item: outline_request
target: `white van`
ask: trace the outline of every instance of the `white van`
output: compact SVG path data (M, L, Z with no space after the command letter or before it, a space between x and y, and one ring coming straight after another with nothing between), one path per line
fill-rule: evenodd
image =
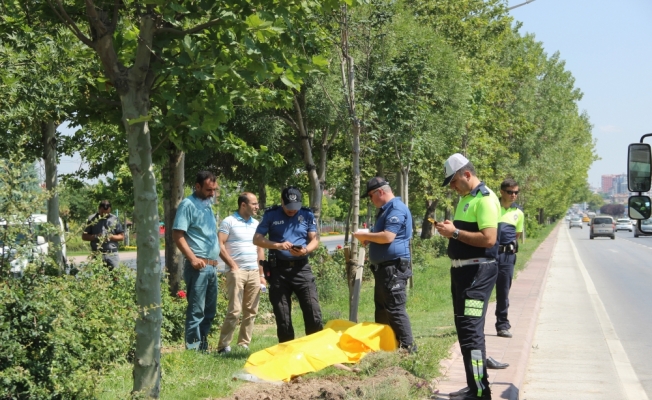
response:
M20 257L16 257L17 250L3 244L0 247L0 257L6 257L10 258L11 274L17 277L22 276L25 269L30 262L38 262L39 258L45 257L49 251L49 243L44 236L40 235L39 225L47 223L47 215L43 214L32 214L24 223L30 226L30 230L36 239L32 247L31 254L22 253ZM63 222L59 217L60 239L64 265L67 265L67 257L65 241L65 230ZM7 226L7 220L0 220L0 229Z

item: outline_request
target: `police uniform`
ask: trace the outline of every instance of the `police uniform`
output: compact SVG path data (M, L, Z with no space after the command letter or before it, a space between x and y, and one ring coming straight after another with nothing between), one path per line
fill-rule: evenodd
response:
M388 231L396 234L395 238L391 243L383 244L369 242L369 256L375 280L374 294L375 312L375 322L389 325L393 329L400 347L414 352L416 348L413 339L411 324L406 309L407 296L406 291L407 280L412 274L409 263L411 257L409 244L412 234L412 217L408 208L399 197L394 197L380 208L376 217L376 222L373 228L373 232L379 232Z
M448 247L448 255L451 259L451 289L453 301L455 324L464 361L467 383L471 394L486 398L491 397L486 366L486 352L484 326L488 302L496 281L497 273L498 240L492 248L476 247L451 238ZM500 203L497 196L482 182L459 201L453 223L458 229L470 232L478 232L486 228L498 228L498 221L500 214Z
M99 236L91 242L91 247L94 252L100 250L103 261L108 267L112 269L118 267L119 263L118 250L118 242L114 241L110 241L105 238L109 235L118 235L124 233L123 228L118 218L114 215L109 213L103 216L99 212L92 215L88 218L86 228L83 233Z
M499 245L498 264L498 274L496 284L496 310L495 314L497 319L495 327L497 331L508 330L511 328L508 318L508 313L509 301L508 296L512 281L516 259L516 254L518 250L517 234L523 232L524 216L522 211L515 202L506 209L501 206L500 231L501 232Z
M271 268L270 275L265 277L269 284L269 295L275 316L279 343L290 341L295 338L291 315L292 293L296 293L303 315L306 335L323 330L321 313L315 281L309 262L308 256L298 257L293 256L289 250L269 250L270 258L275 258L276 265ZM265 210L262 221L256 229L256 233L264 236L269 234L269 240L275 242L289 242L304 247L308 244L308 232L316 232L316 221L313 213L308 207L301 207L296 214L291 217L286 214L281 206L276 205Z

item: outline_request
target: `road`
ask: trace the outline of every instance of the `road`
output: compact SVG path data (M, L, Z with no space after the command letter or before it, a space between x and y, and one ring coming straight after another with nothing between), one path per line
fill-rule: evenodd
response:
M332 236L328 236L322 237L321 242L327 247L328 251L334 251L338 245L341 246L344 244L344 235L334 235ZM125 264L131 268L136 269L136 251L131 252L120 252L119 254L120 262ZM69 258L73 263L78 264L84 262L88 256L73 256ZM164 265L164 250L160 251L161 263L162 269ZM220 264L224 263L220 260L219 260Z
M582 229L562 227L558 241L558 252L554 255L543 298L523 395L526 399L573 398L606 399L610 398L637 399L652 398L652 315L651 311L652 273L652 237L634 238L632 232L617 232L615 240L604 238L589 239L589 229L585 224Z

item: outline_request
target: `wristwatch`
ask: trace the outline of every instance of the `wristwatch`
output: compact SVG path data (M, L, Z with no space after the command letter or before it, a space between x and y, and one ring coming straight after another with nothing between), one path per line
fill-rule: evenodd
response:
M452 239L458 239L460 230L458 229L456 229L452 234Z

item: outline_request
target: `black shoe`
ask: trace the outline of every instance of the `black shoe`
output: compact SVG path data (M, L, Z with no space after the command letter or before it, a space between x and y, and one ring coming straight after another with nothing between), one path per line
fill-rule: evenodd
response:
M452 399L457 397L464 396L470 391L469 387L465 387L465 388L458 390L459 391L449 393L449 397Z
M504 369L508 367L510 365L507 363L501 363L497 361L491 357L488 357L486 360L487 368L490 369Z
M497 332L497 336L507 338L512 338L512 335L510 331L506 329L502 330L500 330Z

